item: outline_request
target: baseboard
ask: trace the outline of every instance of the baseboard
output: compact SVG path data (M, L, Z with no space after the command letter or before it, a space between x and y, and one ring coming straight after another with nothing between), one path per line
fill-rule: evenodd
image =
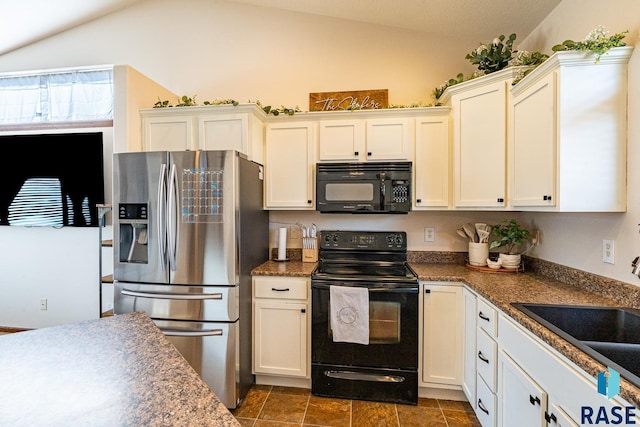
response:
M255 374L255 383L258 385L269 385L273 386L294 387L300 388L311 389L311 380L304 378L296 378L277 376L265 375L261 375Z
M464 401L467 402L468 400L464 393L461 389L453 389L430 387L419 387L418 392L418 396L422 398L428 398L444 400Z

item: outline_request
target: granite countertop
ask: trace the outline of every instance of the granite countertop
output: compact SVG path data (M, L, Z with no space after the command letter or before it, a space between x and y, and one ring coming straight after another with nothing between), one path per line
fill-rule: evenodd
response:
M166 426L241 426L238 422L145 313L135 312L106 318L0 336L0 425L21 426L63 425L68 426L139 426L143 425Z
M640 308L640 301L636 293L625 295L629 287L607 287L603 285L603 293L573 285L535 273L517 273L473 271L460 264L408 262L421 281L438 281L463 282L476 292L588 373L594 377L606 368L605 366L511 305L512 302L609 306L628 306ZM270 261L254 269L252 275L302 276L304 271L312 271L315 264L310 267L300 262L276 263ZM622 378L620 396L640 408L640 389ZM281 264L277 269L271 264Z

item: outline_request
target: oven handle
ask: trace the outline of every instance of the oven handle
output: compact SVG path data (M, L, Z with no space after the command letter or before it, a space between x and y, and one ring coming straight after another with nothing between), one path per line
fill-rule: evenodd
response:
M371 292L382 292L405 293L419 293L419 286L404 286L400 287L393 285L385 285L387 286L375 287L370 287L364 286ZM329 289L332 285L328 283L319 283L312 280L311 287L317 289ZM347 285L341 284L340 286L349 286Z
M397 383L404 382L405 378L400 376L392 375L383 375L377 374L356 372L352 371L332 370L324 370L324 375L330 378L350 380L354 380L380 382L386 382Z

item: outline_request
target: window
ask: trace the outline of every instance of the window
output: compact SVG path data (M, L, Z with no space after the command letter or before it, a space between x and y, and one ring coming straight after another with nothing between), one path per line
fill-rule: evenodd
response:
M29 75L16 75L0 76L0 125L5 124L102 120L109 120L113 118L113 69L90 69L88 70L71 70Z

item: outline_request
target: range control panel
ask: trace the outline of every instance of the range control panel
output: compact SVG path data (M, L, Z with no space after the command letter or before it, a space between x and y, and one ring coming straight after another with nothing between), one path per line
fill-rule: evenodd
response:
M391 250L406 251L407 246L406 237L406 232L379 232L357 231L320 231L320 249L331 249L360 250L387 251Z

